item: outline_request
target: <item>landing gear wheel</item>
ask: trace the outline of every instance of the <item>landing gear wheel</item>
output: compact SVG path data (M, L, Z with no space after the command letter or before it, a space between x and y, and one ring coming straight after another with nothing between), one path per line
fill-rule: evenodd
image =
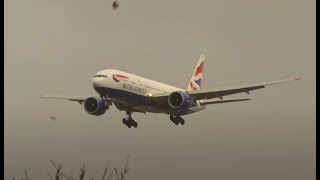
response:
M130 124L129 122L127 125L128 128L131 128L132 126L131 122Z
M180 124L183 125L185 124L185 120L179 116L176 116L170 115L170 120L176 125Z
M134 121L133 123L133 127L137 128L138 125L137 122Z
M180 120L180 124L183 125L185 124L185 120L181 118Z
M122 120L123 124L125 124L126 126L127 122L126 118L123 118Z

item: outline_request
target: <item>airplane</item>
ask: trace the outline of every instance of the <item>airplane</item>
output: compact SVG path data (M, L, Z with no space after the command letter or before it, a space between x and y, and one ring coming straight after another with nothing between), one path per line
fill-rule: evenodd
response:
M241 93L245 93L250 94L250 91L260 89L265 87L271 85L299 80L299 77L289 79L238 86L206 89L201 89L204 67L206 56L201 54L187 87L187 89L183 89L169 85L133 74L114 69L108 69L102 70L96 73L92 80L94 90L97 92L98 96L72 96L50 95L41 95L40 98L55 99L63 99L80 103L86 112L92 115L97 116L103 115L107 111L111 105L114 105L118 110L126 112L127 118L123 118L122 122L129 128L133 127L137 128L138 124L132 117L132 113L163 113L169 115L171 121L176 125L180 124L184 126L185 120L180 116L182 116L205 110L207 105L245 101L251 100L249 99L236 99L224 100L224 96ZM210 101L215 98L219 98L220 100Z

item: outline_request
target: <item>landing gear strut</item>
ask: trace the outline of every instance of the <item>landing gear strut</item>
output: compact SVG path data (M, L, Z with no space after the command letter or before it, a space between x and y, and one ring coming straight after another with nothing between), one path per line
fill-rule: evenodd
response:
M127 118L123 118L122 120L123 124L124 124L129 128L133 127L132 126L136 128L137 128L138 124L137 123L133 118L132 120L131 114L132 116L132 111L127 111L128 118L127 116Z
M186 124L185 123L184 118L183 120L180 116L176 116L170 115L170 120L176 125L178 125L180 123L182 125Z
M100 94L101 99L104 99L105 101L106 109L110 109L109 108L112 104L112 102L107 99L107 96L101 95Z

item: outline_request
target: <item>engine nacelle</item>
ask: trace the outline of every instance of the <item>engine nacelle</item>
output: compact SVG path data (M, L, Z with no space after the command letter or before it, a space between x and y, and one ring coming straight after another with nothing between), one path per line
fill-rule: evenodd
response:
M99 116L105 113L107 108L105 100L99 97L88 97L84 102L84 108L86 112L92 115Z
M190 108L192 104L192 100L190 96L186 93L181 91L177 91L173 92L169 95L168 102L171 108L175 109L176 110L186 110Z

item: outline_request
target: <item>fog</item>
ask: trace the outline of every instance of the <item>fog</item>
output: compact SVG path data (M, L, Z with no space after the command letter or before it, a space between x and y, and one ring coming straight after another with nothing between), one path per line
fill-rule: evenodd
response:
M130 154L128 180L196 179L218 179L222 180L237 179L271 179L276 180L315 179L316 175L316 81L316 0L299 0L235 0L171 1L167 0L151 1L143 0L119 1L120 8L112 10L112 1L102 0L89 1L83 0L4 0L4 179L23 177L24 169L28 170L31 179L49 179L46 172L54 172L50 160L62 163L65 173L77 176L80 168L85 163L87 168L86 179L100 179L106 166L120 168L124 166L127 154ZM92 77L99 70L111 68L128 72L186 89L195 65L201 53L207 55L202 88L222 87L276 80L300 76L300 81L272 86L252 92L249 96L245 93L227 98L250 97L251 101L211 105L206 110L185 117L185 126L175 126L165 114L146 114L133 113L133 117L140 125L135 129L129 129L121 123L125 113L117 110L113 105L104 115L97 117L87 114L78 103L60 100L45 100L39 98L41 94L81 95L96 95L92 87Z

